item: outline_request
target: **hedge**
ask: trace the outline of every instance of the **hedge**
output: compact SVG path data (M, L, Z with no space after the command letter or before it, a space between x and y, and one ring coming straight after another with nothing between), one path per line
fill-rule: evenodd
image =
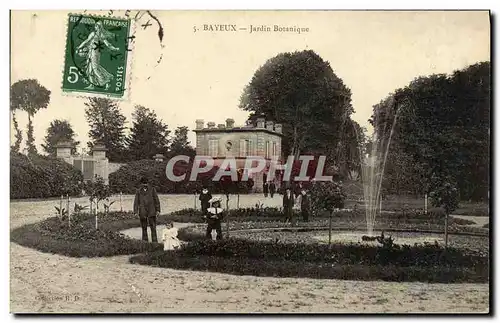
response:
M285 277L304 277L328 279L378 280L397 281L417 281L446 283L457 282L487 282L489 278L488 257L464 254L459 250L451 248L446 250L432 245L392 248L388 248L360 245L333 245L330 249L327 245L288 244L264 242L257 242L235 239L229 239L220 241L202 240L188 243L176 251L156 252L130 257L131 263L160 267L218 272L242 275Z
M190 181L192 163L178 162L174 165L173 173L177 176L186 175L184 180L177 182L169 180L166 175L166 169L168 161L159 162L152 160L140 160L128 163L109 175L109 179L110 189L115 193L122 192L128 194L134 194L142 177L147 177L156 189L158 193L167 194L191 194L201 191L202 185L208 185L212 193L218 194L223 192L223 180L215 182L212 180L219 169L215 166L208 172L199 174L195 181ZM253 184L250 180L247 186L247 182L237 182L238 191L242 194L250 192Z
M10 199L43 198L56 197L68 194L72 196L80 195L83 181L83 176L81 172L66 162L57 158L35 155L29 157L19 153L11 152L10 167L11 167L10 176Z

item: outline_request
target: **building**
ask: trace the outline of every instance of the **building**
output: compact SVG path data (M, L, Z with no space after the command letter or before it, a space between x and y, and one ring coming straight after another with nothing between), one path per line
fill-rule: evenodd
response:
M262 191L262 187L263 183L266 179L266 172L270 162L274 157L281 161L282 124L276 124L272 121L267 121L263 118L258 118L256 125L234 126L234 119L227 119L225 124L220 124L216 126L214 122L208 122L206 128L203 120L196 120L196 128L194 131L196 134L196 154L202 156L209 156L215 159L215 166L220 166L222 162L225 158L235 158L237 167L244 168L246 157L255 156L264 157L267 161L266 168L261 173L250 175L254 181L254 188L257 192Z

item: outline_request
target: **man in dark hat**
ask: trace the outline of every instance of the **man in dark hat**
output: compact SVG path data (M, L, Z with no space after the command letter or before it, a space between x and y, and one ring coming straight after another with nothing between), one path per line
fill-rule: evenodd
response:
M288 185L283 195L283 211L285 219L285 223L291 221L289 222L293 222L292 220L293 212L293 208L295 201L294 195L290 187Z
M212 198L212 196L208 189L206 185L204 185L201 192L199 196L200 204L201 204L201 208L203 215L206 215L207 211L207 210L210 206L210 204L209 202Z
M274 181L271 181L269 185L269 189L270 197L273 198L276 191L276 185Z
M268 182L264 182L263 185L263 189L264 197L268 198L266 197L268 197L269 188L269 184Z
M148 241L147 226L150 225L152 242L158 242L157 236L156 225L156 218L160 213L160 204L156 189L149 184L148 178L142 177L140 181L140 187L137 189L134 202L134 213L139 217L141 225L142 231L142 240Z

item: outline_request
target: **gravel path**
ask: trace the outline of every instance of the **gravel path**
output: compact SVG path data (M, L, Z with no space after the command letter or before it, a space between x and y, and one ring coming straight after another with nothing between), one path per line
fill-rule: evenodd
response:
M104 258L71 258L43 253L11 243L11 312L74 313L118 312L237 312L241 313L274 312L348 312L352 313L411 312L442 313L487 312L489 307L489 284L439 284L348 281L259 277L185 271L149 267L129 264L127 256ZM26 202L16 201L11 203L11 228L38 221L51 215L56 201L44 201ZM194 201L193 196L162 196L164 213L191 206ZM259 195L242 197L241 206L251 206L263 198ZM124 209L130 209L132 197L124 197ZM266 205L279 205L279 198L266 201Z

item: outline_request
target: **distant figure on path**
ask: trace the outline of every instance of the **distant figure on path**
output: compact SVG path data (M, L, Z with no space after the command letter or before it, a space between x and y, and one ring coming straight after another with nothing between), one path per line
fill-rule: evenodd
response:
M291 190L290 187L287 187L284 193L283 198L283 210L285 219L285 223L289 221L291 222L292 220L292 216L294 204L294 195Z
M310 198L306 191L306 190L303 189L298 197L300 208L301 215L304 222L308 222L309 218L310 208Z
M273 180L269 185L269 189L270 197L273 198L273 197L276 192L276 185Z
M212 199L212 195L211 194L206 186L204 186L201 193L200 192L199 199L201 204L201 208L203 215L206 215L208 209L210 205L209 201Z
M180 241L177 236L178 236L178 229L174 227L173 223L169 221L166 225L166 227L162 232L162 241L164 245L164 250L173 250L179 247L180 245Z
M205 217L207 221L207 225L206 236L207 239L212 239L211 235L213 230L216 230L216 240L222 240L222 233L221 222L223 218L223 210L221 207L221 197L214 197L209 201L210 205L207 211L207 215Z
M149 223L151 231L152 242L158 242L157 238L156 223L156 219L160 212L160 204L158 196L155 188L150 185L148 179L144 176L140 181L140 186L137 190L134 201L134 214L139 217L141 225L142 231L142 240L148 241L147 227Z
M269 186L268 182L264 182L263 187L263 189L264 197L266 197L267 199L269 190Z

